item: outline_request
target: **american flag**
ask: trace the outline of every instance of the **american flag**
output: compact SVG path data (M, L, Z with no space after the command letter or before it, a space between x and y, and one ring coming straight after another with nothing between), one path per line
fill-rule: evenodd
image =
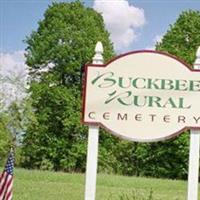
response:
M0 200L10 200L12 199L12 195L13 179L14 162L14 152L11 150L9 154L7 162L4 170L1 176L0 177Z

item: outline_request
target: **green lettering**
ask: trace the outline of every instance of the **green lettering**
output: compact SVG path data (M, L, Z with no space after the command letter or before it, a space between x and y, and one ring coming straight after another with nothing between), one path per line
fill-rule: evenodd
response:
M137 89L144 89L145 88L145 84L144 83L145 83L145 79L144 78L137 78L132 81L132 85L134 88L137 88ZM143 84L141 84L141 81ZM143 82L144 82L144 83ZM141 85L140 84L141 84Z
M132 94L132 92L131 91L127 91L116 95L117 91L115 91L109 94L109 98L105 101L105 104L107 104L113 101L114 100L116 100L123 105L131 105L132 103L133 102L128 102L124 101L127 100Z
M193 80L192 82L192 79L189 83L189 91L200 91L200 81Z
M161 82L161 89L164 90L172 90L174 88L173 83L173 81L169 79L162 79Z
M128 78L128 84L125 86L124 87L125 82L124 84L125 80L125 78L121 77L119 77L119 87L124 88L129 88L131 86L131 82L132 78Z
M180 98L179 99L179 108L186 109L192 108L191 107L191 105L187 106L184 105L184 98L182 97Z
M150 89L160 89L156 82L160 80L161 79L157 79L151 80L153 79L147 79L147 88Z
M138 107L144 107L146 105L146 99L147 97L145 96L141 98L141 97L138 96L134 96L134 105ZM142 98L144 98L142 99ZM142 100L143 100L143 101Z
M177 108L177 107L173 99L170 97L163 106L164 108L168 107L168 105L173 108Z
M173 89L180 91L186 91L188 89L187 86L187 81L185 80L175 80L175 88Z
M160 103L161 99L160 97L153 96L149 96L148 106L150 107L154 107L155 104L157 107L162 107Z
M103 82L98 85L99 88L105 88L112 87L114 84L115 86L116 80L112 78L114 75L114 73L112 72L108 72L101 74L100 75L99 71L97 76L94 80L93 79L91 83L94 85L96 82L102 79L103 79Z

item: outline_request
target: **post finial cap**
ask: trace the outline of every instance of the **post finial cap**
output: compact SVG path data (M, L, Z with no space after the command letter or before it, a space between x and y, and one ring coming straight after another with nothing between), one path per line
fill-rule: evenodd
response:
M199 58L200 58L200 46L199 46L196 53L196 57Z
M103 46L101 42L99 41L98 41L95 48L95 52L98 53L102 54L103 52Z

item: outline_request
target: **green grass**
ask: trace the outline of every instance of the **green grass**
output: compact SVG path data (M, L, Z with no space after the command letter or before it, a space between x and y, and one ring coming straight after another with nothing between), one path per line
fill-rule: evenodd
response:
M41 171L32 171L21 169L15 169L14 186L14 200L57 200L55 199L63 200L84 200L84 190L85 176L82 174L76 174L60 173ZM136 196L140 199L144 199L138 197L145 197L149 196L151 189L153 192L153 200L185 200L187 191L187 182L183 181L178 181L158 179L146 178L130 177L111 175L105 175L102 174L98 175L97 188L97 195L96 200L118 200L127 199L135 200L135 198L120 198L120 196L125 196L126 194L130 196Z

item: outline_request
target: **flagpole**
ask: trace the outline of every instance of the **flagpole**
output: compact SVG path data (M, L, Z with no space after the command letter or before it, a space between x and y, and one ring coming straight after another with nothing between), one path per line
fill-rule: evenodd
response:
M97 167L98 149L99 131L99 127L97 126L89 126L88 139L87 159L86 171L86 175L85 194L85 200L95 200L96 189L96 185ZM103 55L102 57L103 51L103 47L101 42L99 42L96 44L95 51L95 55L93 58L93 64L103 64ZM96 94L91 94L94 95Z
M190 149L189 160L189 164L188 183L188 200L198 200L198 189L199 171L199 163L200 145L200 130L196 130L192 129L190 131ZM199 47L196 54L196 60L194 64L194 69L200 69L200 47Z

